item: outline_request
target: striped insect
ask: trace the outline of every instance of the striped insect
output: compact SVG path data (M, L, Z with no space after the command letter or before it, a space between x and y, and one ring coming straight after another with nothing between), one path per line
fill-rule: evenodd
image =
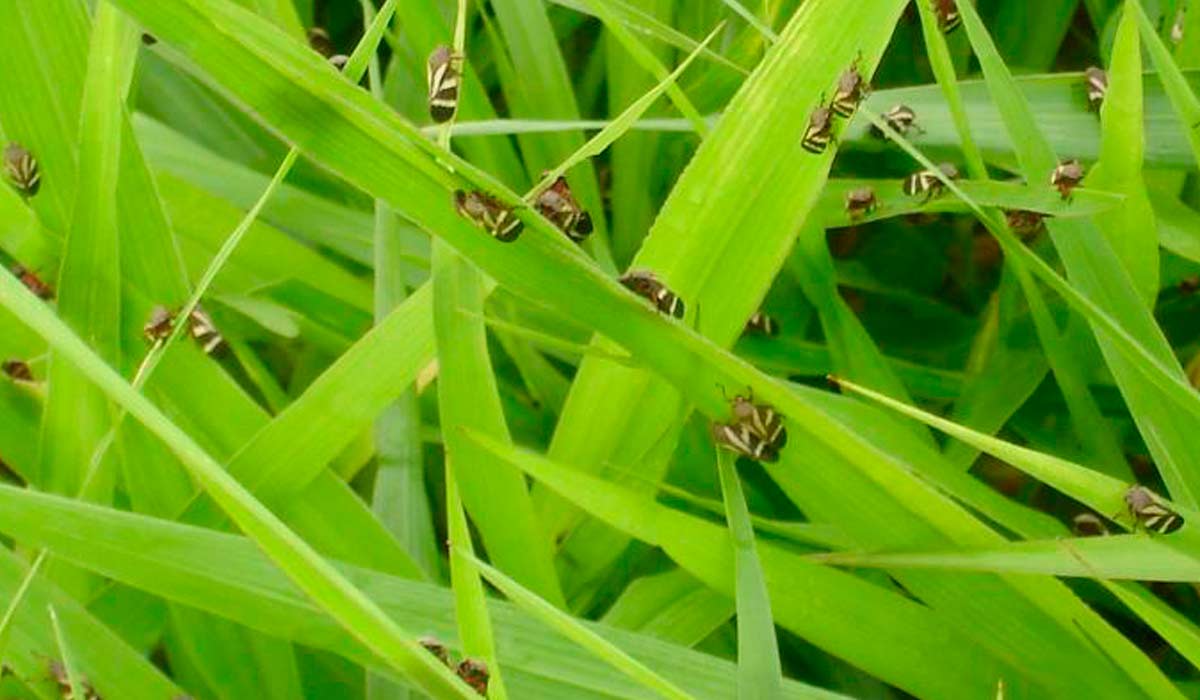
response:
M1072 531L1076 536L1085 537L1103 536L1109 534L1108 529L1103 520L1093 513L1084 512L1076 515L1072 520Z
M517 218L511 209L492 196L479 191L466 192L459 190L454 193L455 206L458 213L487 231L493 237L503 242L512 242L523 232L523 222Z
M1071 194L1083 179L1085 172L1083 166L1076 160L1069 160L1061 163L1052 171L1050 178L1050 184L1057 188L1063 200L1070 200Z
M830 107L835 114L844 118L850 118L854 113L863 99L870 90L870 85L863 77L858 69L858 65L862 58L861 52L852 64L839 78L838 84Z
M457 110L463 63L463 55L454 52L449 46L441 45L432 52L427 63L428 101L431 118L437 123L443 123L452 119Z
M801 145L807 151L814 154L821 154L833 139L832 131L833 121L833 112L829 107L819 106L810 114L809 123L802 138Z
M41 180L40 168L36 159L30 151L15 141L7 145L4 152L4 167L6 176L11 184L23 198L27 199L37 194L40 188Z
M329 58L336 53L336 49L327 31L321 27L314 26L307 31L307 38L309 46L322 57Z
M43 281L32 271L20 265L15 265L11 270L12 274L18 278L33 294L44 300L50 300L54 298L54 291L52 287Z
M1088 106L1091 111L1099 111L1102 105L1108 89L1108 77L1106 71L1100 68L1093 66L1089 66L1085 71L1084 75L1086 95L1087 96Z
M226 342L216 327L211 317L203 310L198 307L191 312L189 319L189 330L192 337L206 354L212 355L222 348Z
M949 33L955 30L961 23L961 17L955 0L932 0L932 7L937 18L938 26L943 33Z
M33 380L33 375L31 369L27 363L21 360L11 359L0 362L0 368L6 376L15 381L21 381L28 382Z
M924 195L922 202L927 202L931 199L943 193L945 188L944 184L933 170L922 170L907 177L903 184L903 192L909 196ZM956 180L959 176L959 171L955 166L949 163L942 163L937 167L948 180Z
M1011 230L1023 240L1028 240L1040 232L1044 226L1045 216L1038 212L1023 210L1006 210L1005 215L1005 220Z
M1125 493L1124 500L1130 515L1134 522L1134 530L1140 528L1160 534L1168 534L1176 531L1182 527L1184 523L1182 516L1170 509L1164 501L1148 489L1139 485L1134 485Z
M718 446L755 460L767 463L772 463L778 461L778 449L752 431L747 424L729 424L714 422L711 426L711 433L715 442Z
M486 696L490 677L489 670L485 662L479 659L469 657L462 660L455 669L457 675L469 686L482 696Z
M148 342L153 344L165 341L171 334L174 324L174 315L165 307L160 305L154 307L148 320L143 326L143 335Z
M893 130L905 137L909 131L914 130L918 133L924 133L923 129L915 123L916 115L912 109L904 105L896 105L881 115L882 120ZM880 138L886 138L885 133L877 126L871 125L871 135Z
M757 334L771 336L777 335L779 331L778 323L770 316L760 310L755 312L748 320L745 325L744 332L748 334Z
M636 294L650 300L659 311L677 318L683 318L685 311L684 301L664 285L651 271L636 269L629 271L619 279L621 284Z
M1192 275L1182 279L1179 283L1178 286L1180 292L1185 295L1191 295L1200 290L1200 275Z
M327 59L329 64L336 70L340 72L343 72L349 60L349 57L343 54L335 54Z
M593 232L593 224L589 213L583 210L573 195L565 177L560 176L549 186L538 195L535 204L541 214L551 221L571 240L578 243L586 239Z
M1186 5L1182 5L1177 10L1169 35L1170 40L1174 44L1178 44L1183 40L1186 16Z
M763 440L776 450L782 449L787 444L787 432L782 420L782 416L771 406L766 404L755 404L752 393L748 396L736 395L731 402L731 409L734 420L730 425L743 425L748 427L752 433Z
M845 209L852 220L868 215L876 209L878 204L876 196L872 188L868 186L865 186L848 191L845 198Z

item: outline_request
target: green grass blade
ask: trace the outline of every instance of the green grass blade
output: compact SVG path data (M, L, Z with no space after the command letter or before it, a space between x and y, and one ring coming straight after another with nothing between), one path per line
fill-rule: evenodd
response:
M1144 124L1141 51L1136 23L1137 9L1135 4L1127 3L1122 11L1111 56L1108 91L1100 111L1102 125L1101 158L1088 176L1088 184L1125 195L1125 201L1117 210L1095 220L1124 266L1145 303L1152 307L1159 289L1159 266L1157 229L1142 174L1145 147L1143 134Z
M464 655L483 660L487 665L489 672L488 694L498 700L508 697L498 661L491 620L487 607L486 596L474 552L468 523L451 462L447 459L446 487L449 552L451 580L455 603L455 615Z
M1194 163L1200 163L1200 132L1194 127L1200 120L1200 101L1169 53L1140 4L1136 0L1126 4L1126 13L1134 12L1142 41L1151 60L1157 70L1159 79L1184 131L1194 159Z
M14 620L16 642L4 651L5 662L13 672L24 678L45 678L49 676L48 661L60 656L54 633L47 621L46 612L49 605L55 608L65 637L76 642L71 648L76 668L106 697L118 697L150 700L177 695L182 691L132 647L73 598L46 581L45 577L30 577L25 566L13 553L7 551L0 555L0 598L15 595L17 588L26 581L32 582L28 603Z
M53 629L57 647L62 661L62 668L66 678L69 691L73 697L84 697L84 686L76 665L71 647L67 643L62 632L57 613L53 605L48 605L47 610L52 629Z
M361 639L421 686L431 691L468 697L464 687L420 647L411 636L402 631L359 591L338 574L307 545L255 500L188 436L109 368L95 355L10 274L0 275L0 304L17 313L57 351L103 390L108 397L120 405L167 444L194 476L244 530L253 537L296 582L324 608Z
M619 0L603 0L607 9L612 12L631 29L688 53L695 51L700 47L699 42L654 17L638 7ZM710 49L702 49L701 53L705 58L742 75L749 75L749 69ZM591 14L592 6L589 0L549 0L554 4L569 8L583 13Z
M1145 535L1111 535L1106 537L1097 537L1016 542L994 549L935 552L896 552L861 554L854 553L819 555L820 560L851 566L884 567L909 567L1051 575L1101 579L1147 581L1194 581L1200 573L1200 561L1172 546Z
M652 51L641 43L616 17L604 0L584 0L595 15L600 19L611 34L644 70L648 72L660 83L667 83L666 91L669 98L682 115L690 121L695 131L703 137L709 131L704 119L679 86L672 80L668 79L670 72ZM708 41L703 41L693 53L704 50L707 46Z
M777 624L834 653L853 659L856 665L918 696L935 696L991 686L999 669L988 652L944 623L943 619L899 596L835 570L807 565L805 559L764 542L759 550ZM711 546L727 537L727 532L718 525L668 509L637 493L532 454L509 449L477 437L500 458L520 466L527 473L597 517L643 541L661 548L686 571L716 590L732 597L735 585L733 550ZM915 673L912 659L932 652L947 661L940 675ZM875 629L850 622L861 614L904 620L904 624ZM948 660L963 653L975 660L968 668Z
M560 633L577 643L589 652L630 676L641 684L656 691L662 697L682 699L693 697L594 633L582 626L575 620L498 570L476 559L468 551L460 551L462 557L472 559L484 577L507 597L523 609L537 617Z
M630 583L601 619L606 624L637 631L686 646L694 646L708 637L732 618L735 612L735 604L724 596L708 588L680 568L666 573L642 577Z
M682 62L656 86L633 103L623 112L563 161L547 172L539 183L531 190L531 194L539 192L552 183L559 177L581 163L599 155L628 130L629 126L644 114L647 109L655 103L662 94L670 88L698 54L699 48ZM701 43L700 48L706 46L720 33L720 25Z
M260 631L338 653L375 670L387 672L387 666L313 605L271 562L253 542L244 537L174 523L0 485L0 529L22 540L48 546L55 554L122 581L186 605L222 615ZM546 633L545 625L507 603L489 600L489 608L502 638L499 653L517 697L636 697L645 690L600 660L580 653L577 644ZM736 667L726 660L591 622L580 622L687 691L701 697L726 698L736 694ZM453 603L449 589L389 576L370 569L340 565L340 570L357 582L403 626L446 640L454 639ZM831 699L844 697L790 680L785 683L786 697ZM43 609L38 608L39 633L46 634Z
M58 312L107 362L120 367L120 263L116 205L121 143L121 122L136 46L134 27L116 8L104 2L98 6L83 91L79 135L79 180L70 228L58 282ZM110 426L108 402L70 363L52 361L50 392L43 418L41 485L50 490L75 494L88 482L92 498L106 499L112 488L113 472L89 476L92 453Z
M734 463L736 458L729 451L717 449L717 463L730 537L735 551L737 612L738 628L739 698L777 698L781 693L782 670L771 612L771 605L763 573L755 546L753 527Z

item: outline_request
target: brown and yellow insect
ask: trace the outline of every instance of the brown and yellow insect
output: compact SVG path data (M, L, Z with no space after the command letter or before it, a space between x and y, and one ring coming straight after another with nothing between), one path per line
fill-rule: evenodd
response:
M441 45L432 52L427 63L428 101L431 118L437 123L443 123L453 118L457 109L464 57L453 51L449 46Z
M540 213L552 222L571 240L578 243L586 239L593 232L593 224L589 213L582 208L574 197L565 177L560 176L549 186L538 195L535 203Z
M21 360L9 359L0 364L0 368L6 376L15 381L23 381L28 382L33 380L33 375L31 369L27 363Z
M729 424L714 422L711 426L711 433L715 442L718 446L755 460L767 463L772 463L778 460L778 450L768 442L753 432L747 424Z
M1081 537L1086 537L1101 536L1109 534L1108 529L1103 520L1093 513L1084 512L1076 515L1072 520L1072 530L1075 535Z
M759 309L748 320L745 325L744 332L772 336L778 335L779 327L777 321Z
M454 193L455 205L458 213L484 229L495 238L503 242L512 242L523 232L523 222L517 218L511 209L492 196L479 191L466 192L459 190Z
M873 189L868 186L864 186L848 191L845 198L845 208L851 219L856 219L868 215L874 211L878 205L876 196Z
M1061 163L1051 172L1050 183L1057 188L1063 200L1069 199L1073 190L1078 186L1083 179L1085 174L1083 166L1076 160L1069 160Z
M165 341L171 334L174 323L174 316L165 306L159 305L154 307L148 320L143 327L143 334L148 343L157 343Z
M863 77L858 69L858 65L861 60L861 53L854 62L839 78L838 84L830 107L836 115L846 118L851 117L863 99L870 90L870 85Z
M225 342L223 337L215 326L211 317L198 306L191 313L189 319L189 329L192 336L206 354L212 355L222 348Z
M15 141L7 145L4 152L4 167L6 176L12 185L23 198L27 199L37 194L40 188L41 176L39 164L31 152Z
M1168 534L1174 532L1182 527L1184 523L1182 516L1170 509L1164 501L1148 489L1139 485L1135 485L1126 492L1124 499L1134 523L1134 529L1140 528L1160 534Z
M944 184L933 170L922 170L907 177L903 184L903 192L909 196L924 195L923 202L927 202L931 199L943 193L945 188ZM951 163L942 163L937 167L948 180L956 180L959 176L959 170Z
M1102 69L1094 66L1089 66L1084 72L1085 86L1089 109L1093 111L1099 111L1107 92L1108 86L1108 77L1106 72Z
M771 406L767 404L755 404L752 395L747 396L737 395L731 402L731 409L734 420L730 425L746 425L754 435L760 438L777 451L783 448L787 442L787 432L782 420L782 416Z
M1014 234L1025 240L1031 238L1041 231L1044 226L1045 216L1038 212L1023 210L1006 210L1005 215L1006 222Z
M635 293L651 301L660 312L679 318L683 318L685 311L684 301L664 285L651 271L636 269L629 271L619 279L621 284Z
M821 154L832 140L833 112L829 107L819 106L811 113L809 123L802 138L801 145L807 151L814 154Z
M455 669L458 676L481 696L486 696L490 677L489 670L485 662L479 659L467 657L463 659Z
M323 57L328 58L332 56L336 53L336 49L327 31L323 27L314 26L307 31L307 38L309 46L315 51Z
M911 130L921 135L925 131L915 122L916 118L915 112L910 108L904 105L896 105L879 116L892 130L905 137ZM886 138L886 134L877 126L871 125L870 132L873 136L879 138Z
M52 287L43 281L32 271L20 265L15 265L12 269L12 274L18 278L33 294L44 300L49 300L54 298L54 291Z
M949 33L956 29L961 23L961 17L955 0L932 0L932 6L938 21L939 29L944 33Z
M449 653L447 647L439 640L435 637L431 636L424 636L417 640L420 645L432 654L448 667L450 666Z

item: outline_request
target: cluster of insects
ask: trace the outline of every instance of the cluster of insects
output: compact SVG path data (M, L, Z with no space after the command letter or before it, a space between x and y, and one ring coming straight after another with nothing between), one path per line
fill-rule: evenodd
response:
M453 668L459 677L480 695L486 697L490 678L488 667L484 661L469 657L463 658L456 666L452 666L448 649L437 639L431 636L426 636L418 640L419 644L436 657L449 668Z
M678 318L683 318L685 311L684 301L668 288L650 270L634 269L626 272L619 280L621 284L636 294L649 300L662 313Z
M763 462L772 463L778 460L779 452L787 443L787 433L783 423L783 418L771 405L754 403L752 394L748 396L735 396L731 402L732 421L728 423L714 422L711 427L713 437L717 445L741 455Z
M197 307L189 316L189 333L205 353L211 355L217 352L224 344L224 339L207 313ZM155 344L165 342L172 332L176 319L176 315L160 304L152 310L150 318L143 326L143 334L148 343Z
M851 118L863 99L870 92L870 86L858 69L858 64L861 60L861 54L839 78L834 97L828 106L820 105L810 115L809 122L801 141L801 146L807 151L814 154L822 154L834 137L833 133L834 117Z
M908 176L903 183L903 192L909 196L923 195L922 203L927 202L933 198L941 195L945 191L945 186L942 180L934 170L922 170ZM957 180L960 174L956 166L949 163L940 163L937 170L948 180Z
M4 151L4 168L5 174L10 183L24 199L28 199L36 195L40 189L41 179L41 172L37 161L31 152L19 143L13 142L7 145Z

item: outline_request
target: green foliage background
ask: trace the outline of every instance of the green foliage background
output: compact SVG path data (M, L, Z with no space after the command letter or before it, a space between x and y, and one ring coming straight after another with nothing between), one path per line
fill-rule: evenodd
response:
M1180 0L985 0L958 3L963 26L945 33L929 0L387 0L0 0L0 137L34 153L43 179L36 195L0 187L0 262L32 270L55 290L41 301L12 274L0 274L0 359L28 362L33 380L0 375L1 697L342 698L474 697L452 668L464 656L487 663L490 698L1080 698L1184 698L1200 694L1200 529L1200 192L1199 14ZM713 448L710 422L730 420L729 397L749 392L784 416L790 438L777 463L759 464ZM801 148L806 125L852 64L871 80L872 92L820 155ZM439 128L428 120L425 60L438 44L462 45L467 59L457 123ZM563 172L597 230L578 247L529 206L550 172ZM514 208L525 227L519 241L502 244L454 212L453 191L484 190ZM170 340L150 345L142 331L155 306L185 311L200 303L226 342L209 356L178 322ZM1154 490L1186 524L1170 536L1137 529L1124 497L1134 482ZM616 281L630 268L650 269L686 303L684 319L665 317ZM927 201L903 194L904 177L949 161L964 174ZM1068 200L1050 186L1051 170L1077 158L1089 174ZM878 137L879 115L901 103L916 112L918 129ZM308 45L308 29L321 26L349 63L341 74ZM1099 111L1088 110L1083 68L1106 67L1110 86ZM1044 214L1045 229L1018 237L1004 221L1013 209ZM1082 511L1100 516L1112 534L1076 538L1069 524ZM870 186L878 205L864 217L846 211L847 192ZM781 327L775 337L744 332L746 320L761 308ZM451 649L449 668L417 642L431 635Z

